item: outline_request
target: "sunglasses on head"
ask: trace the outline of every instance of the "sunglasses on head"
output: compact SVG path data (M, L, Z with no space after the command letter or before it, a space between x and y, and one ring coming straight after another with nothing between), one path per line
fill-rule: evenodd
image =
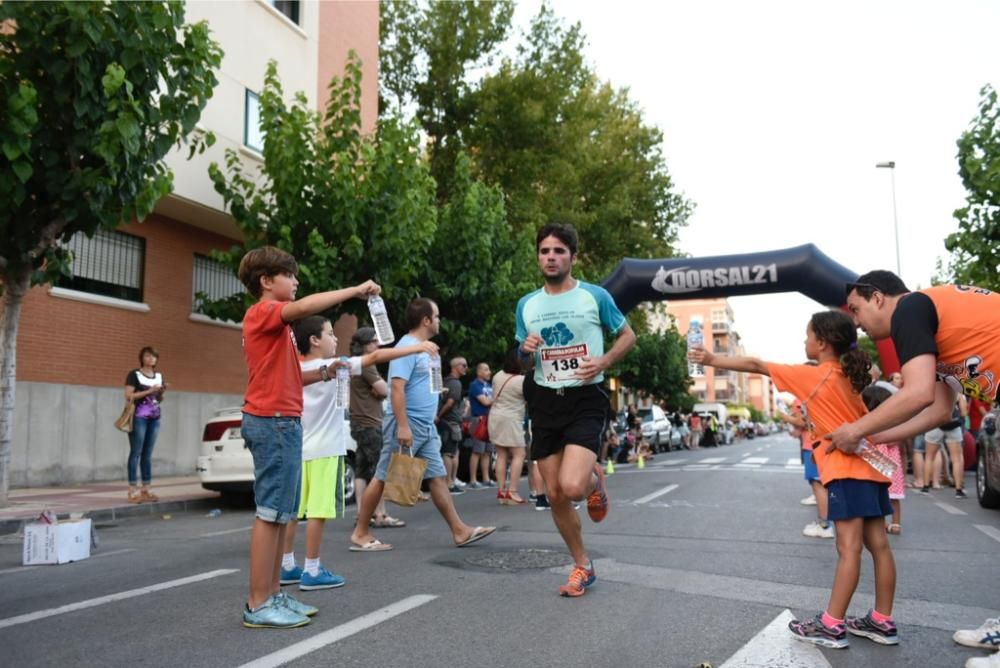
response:
M851 292L857 289L876 291L881 293L883 290L877 286L869 283L861 282L854 282L852 283L847 283L846 286L845 295L849 296Z

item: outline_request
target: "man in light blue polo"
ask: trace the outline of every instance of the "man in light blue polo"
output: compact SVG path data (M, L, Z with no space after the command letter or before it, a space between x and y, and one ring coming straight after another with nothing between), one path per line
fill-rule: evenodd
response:
M543 476L555 523L576 563L566 584L558 588L562 596L578 597L597 579L594 569L583 544L581 524L571 502L587 499L588 513L594 522L602 521L608 512L608 499L603 473L597 461L611 403L601 384L604 371L622 359L635 344L635 335L609 293L601 287L574 279L570 273L577 260L578 235L571 225L548 224L536 236L537 259L546 284L519 300L516 315L516 337L520 344L521 358L525 370L534 368L533 382L525 382L525 394L532 420L532 456ZM617 336L610 351L604 351L605 330Z
M463 522L456 511L446 480L447 474L441 455L441 441L434 423L438 406L438 393L432 392L429 377L429 354L422 353L393 360L389 365L390 405L383 419L383 446L375 474L359 504L357 523L351 537L350 551L371 552L390 550L392 546L382 542L370 534L368 527L376 505L383 493L391 456L405 449L409 455L423 459L428 463L423 478L429 481L432 500L446 522L456 547L467 547L492 534L496 527L471 527ZM396 343L398 348L429 340L439 333L440 318L437 304L428 298L417 298L410 303L406 312L407 334Z

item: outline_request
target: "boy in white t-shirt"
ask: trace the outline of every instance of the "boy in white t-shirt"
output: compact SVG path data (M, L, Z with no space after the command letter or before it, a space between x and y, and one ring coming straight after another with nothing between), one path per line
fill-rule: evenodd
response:
M321 316L310 316L294 322L293 328L296 344L302 356L301 365L303 371L319 369L323 382L304 386L302 421L303 438L302 453L303 460L298 519L307 518L305 562L302 568L296 567L293 546L298 521L291 520L286 531L280 581L282 585L298 583L304 591L339 587L345 584L344 579L322 567L319 555L325 521L343 514L343 485L348 429L345 420L345 409L336 407L337 386L335 369L347 365L352 375L360 375L363 367L387 362L400 357L420 353L438 354L438 346L431 342L399 348L380 349L363 356L335 360L337 340L329 320Z

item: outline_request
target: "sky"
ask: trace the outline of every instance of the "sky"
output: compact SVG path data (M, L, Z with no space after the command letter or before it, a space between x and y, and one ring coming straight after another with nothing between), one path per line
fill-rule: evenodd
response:
M570 22L579 21L588 40L586 56L600 77L619 87L627 87L644 112L645 121L664 131L664 158L677 188L697 205L687 227L680 232L679 250L696 257L771 250L811 243L839 263L859 273L878 268L896 270L891 170L875 168L877 162L895 161L895 189L902 277L911 288L929 286L937 258L947 257L942 240L958 227L952 211L963 205L965 191L957 174L956 141L977 114L981 86L1000 82L1000 2L960 0L946 2L846 1L837 2L721 1L552 0L554 13ZM808 317L822 306L797 293L732 298L735 322L748 354L776 361L801 361ZM516 7L514 23L525 27L540 5L534 0L522 0Z

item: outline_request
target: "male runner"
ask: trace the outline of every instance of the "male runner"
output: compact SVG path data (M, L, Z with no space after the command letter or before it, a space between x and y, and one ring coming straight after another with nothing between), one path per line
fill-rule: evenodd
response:
M608 512L608 499L603 473L596 462L610 406L608 397L600 385L605 370L623 358L636 342L636 336L606 289L573 278L570 271L577 260L578 235L571 225L548 224L536 236L537 259L546 283L543 287L521 298L516 309L516 337L520 344L521 360L525 370L534 367L534 382L525 382L525 395L532 420L532 452L546 484L553 519L575 562L567 584L558 588L562 596L580 597L597 578L583 543L580 520L571 503L587 498L588 513L594 522L602 521ZM604 329L618 336L610 351L604 353Z

